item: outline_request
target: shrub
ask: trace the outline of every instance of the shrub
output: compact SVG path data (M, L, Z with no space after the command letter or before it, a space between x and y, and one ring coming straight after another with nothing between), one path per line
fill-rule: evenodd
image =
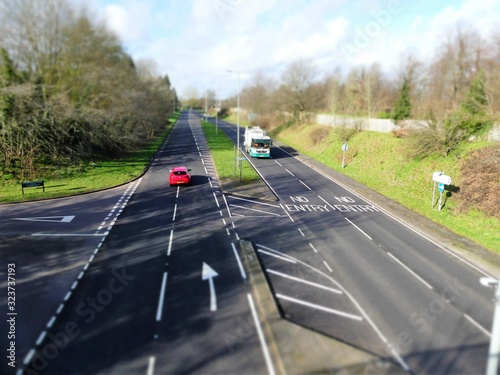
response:
M460 192L457 196L459 201L458 212L467 212L472 209L477 209L489 216L495 217L500 219L500 196L497 191L500 185L500 145L497 144L489 147L480 149L472 152L467 160L461 166L462 179L461 183Z
M317 127L310 133L310 137L313 144L314 145L315 145L319 143L325 139L329 135L330 129L325 127Z

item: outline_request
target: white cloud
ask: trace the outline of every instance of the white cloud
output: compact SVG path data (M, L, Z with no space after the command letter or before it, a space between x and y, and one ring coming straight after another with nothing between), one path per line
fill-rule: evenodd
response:
M367 65L377 62L387 71L399 66L402 56L410 51L422 58L430 59L450 28L464 20L485 34L496 25L500 7L500 0L463 0L451 3L445 7L434 0L422 0L418 3L404 3L400 0L359 0L355 1L339 0L257 0L253 1L235 0L168 0L147 0L140 2L129 0L90 0L99 3L109 25L120 37L134 58L151 58L157 61L162 74L168 74L180 94L184 87L198 87L202 90L216 82L225 95L234 91L234 78L226 70L260 71L265 75L273 75L278 78L282 69L293 60L300 58L309 58L314 61L321 73L333 71L338 65L345 71L356 65ZM389 4L398 5L397 10L388 20L379 19L389 8ZM363 40L359 33L368 32L368 40ZM353 54L345 53L350 46Z

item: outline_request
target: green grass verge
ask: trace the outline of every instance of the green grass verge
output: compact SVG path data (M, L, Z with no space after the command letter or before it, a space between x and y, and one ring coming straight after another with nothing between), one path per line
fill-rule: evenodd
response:
M222 182L234 180L235 172L234 164L235 150L234 144L224 132L216 129L214 125L206 121L202 121L202 127L216 167L218 175ZM260 178L251 165L245 161L241 161L241 183L243 184L252 182L258 180ZM236 180L239 180L240 172L239 168L236 168Z
M45 180L45 192L40 188L32 188L24 189L25 194L22 196L21 181L11 181L13 180L0 181L0 203L10 203L28 201L67 196L96 191L125 183L132 180L142 174L152 158L169 133L178 117L178 113L170 119L170 123L166 128L163 133L143 149L132 153L128 156L119 160L111 160L85 163L75 167L63 167L53 172L48 176L38 176L36 180Z
M485 215L479 212L456 213L457 202L452 195L446 199L444 208L439 212L436 207L431 207L433 185L432 172L443 171L452 177L452 185L461 186L461 177L460 164L472 149L487 146L488 142L481 142L465 144L446 158L438 156L430 157L420 161L411 160L405 155L409 145L406 139L396 138L392 134L364 131L356 134L348 143L348 149L346 157L346 168L342 169L342 141L335 134L332 128L328 129L328 136L315 144L313 133L320 126L312 125L287 127L275 137L300 152L342 173L438 223L494 252L500 252L499 220Z

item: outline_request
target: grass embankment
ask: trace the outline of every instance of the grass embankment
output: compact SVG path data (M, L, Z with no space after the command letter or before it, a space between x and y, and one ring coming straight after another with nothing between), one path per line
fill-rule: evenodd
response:
M0 203L8 203L37 200L42 199L67 196L100 190L125 183L132 180L142 174L152 158L167 136L178 118L178 114L170 118L170 123L166 128L163 133L143 149L132 153L126 157L118 160L113 160L90 162L76 166L66 166L52 171L49 176L38 175L36 180L44 180L45 186L45 192L40 188L30 188L24 189L25 194L22 196L21 181L0 181Z
M393 134L364 131L356 134L349 140L346 158L346 168L342 169L342 141L334 132L333 128L322 127L315 125L295 126L284 130L274 136L279 140L293 147L302 153L344 174L438 223L494 252L500 252L499 219L486 216L480 212L459 213L456 211L457 201L454 197L455 193L445 199L445 205L441 211L431 207L433 185L432 176L433 171L443 171L452 177L452 186L461 186L461 163L472 149L487 146L488 142L481 142L465 144L446 158L439 156L431 157L418 161L406 157L409 144L407 139L396 138ZM317 137L318 129L322 129L324 137Z
M234 181L234 169L235 149L234 144L223 131L219 130L218 131L214 125L206 121L202 121L202 127L216 167L219 178L222 183L230 181ZM241 161L241 184L245 184L254 181L259 180L259 176L248 162L244 161ZM240 172L239 168L236 168L236 180L239 180Z

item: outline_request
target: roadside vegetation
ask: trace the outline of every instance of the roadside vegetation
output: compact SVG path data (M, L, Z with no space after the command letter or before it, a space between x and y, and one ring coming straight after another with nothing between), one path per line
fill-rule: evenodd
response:
M223 131L216 129L216 126L206 121L202 121L202 126L213 159L217 169L217 172L222 184L230 184L235 185L244 184L259 180L260 178L251 165L245 161L241 161L241 170L237 165L236 172L236 180L235 177L235 167L234 163L235 155L235 145ZM240 177L240 171L241 173L241 180Z
M58 167L54 166L48 174L40 174L39 179L45 181L45 192L40 188L30 188L24 189L24 195L22 194L21 183L13 179L0 182L0 203L9 203L36 200L74 195L96 191L120 185L130 181L138 177L143 173L173 127L178 117L178 113L171 117L169 123L161 134L147 143L142 149L125 154L120 158L112 158L105 160L83 162L77 165L62 165Z
M346 160L346 167L342 170L342 143L344 138L338 135L335 128L315 125L295 125L273 135L279 140L293 147L302 153L344 174L440 224L494 252L500 252L500 198L498 193L500 184L500 144L489 142L470 142L462 143L446 157L436 153L423 159L414 159L409 156L411 140L395 137L391 134L363 131L354 133L349 139ZM432 202L433 187L432 176L433 171L444 171L452 177L452 184L443 194L444 208L439 212L437 208L437 190L436 200Z

